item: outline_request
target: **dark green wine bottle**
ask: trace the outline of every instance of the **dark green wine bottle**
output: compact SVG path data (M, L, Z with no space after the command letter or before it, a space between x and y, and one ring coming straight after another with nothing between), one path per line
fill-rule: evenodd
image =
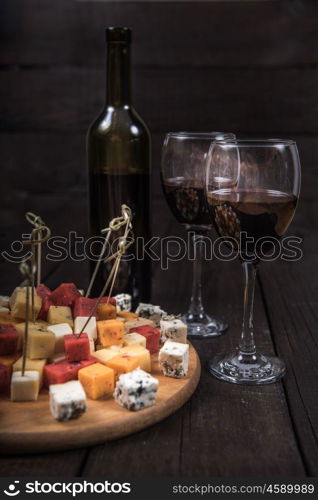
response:
M113 293L130 293L133 297L133 303L150 300L151 282L151 270L150 259L139 251L142 247L142 241L148 242L150 235L150 171L151 141L148 129L131 104L131 77L130 58L131 30L123 27L111 27L106 29L107 51L107 80L106 105L89 129L87 139L90 199L90 236L100 236L101 229L108 225L111 219L121 214L121 204L127 204L133 211L133 230L138 243L129 249L129 254L133 255L132 259L122 261ZM109 272L109 265L102 264L90 296L98 296ZM95 262L91 261L91 273L95 266Z

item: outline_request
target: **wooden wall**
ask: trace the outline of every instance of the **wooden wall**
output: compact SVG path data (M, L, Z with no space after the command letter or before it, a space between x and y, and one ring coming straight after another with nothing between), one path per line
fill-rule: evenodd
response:
M318 2L295 0L278 1L272 0L183 2L59 0L2 0L0 4L1 41L0 50L0 133L1 181L0 242L3 248L18 234L26 210L38 211L56 233L65 234L72 228L84 233L87 226L87 187L85 157L85 132L104 102L105 62L104 27L110 25L128 25L134 32L133 59L133 91L135 106L150 127L153 138L153 189L154 233L179 231L163 200L158 176L161 144L166 130L222 130L233 131L240 135L269 135L295 138L299 144L303 168L304 197L313 204L316 196L316 161L318 140ZM67 267L65 278L85 282L84 267L77 263ZM16 277L14 265L4 267L10 274L10 284ZM296 232L302 230L300 214L296 222Z

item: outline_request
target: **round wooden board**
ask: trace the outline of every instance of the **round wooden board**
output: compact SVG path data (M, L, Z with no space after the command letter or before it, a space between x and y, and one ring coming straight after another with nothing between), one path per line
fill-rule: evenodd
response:
M71 449L90 446L129 435L158 422L171 414L181 407L190 397L196 388L200 377L200 363L197 353L190 343L190 351L189 372L187 378L177 379L162 376L158 366L157 355L152 355L152 373L159 381L159 388L155 405L151 407L135 412L129 411L118 405L113 398L98 401L88 400L88 408L86 413L78 419L65 422L59 422L53 419L49 410L49 396L46 390L41 391L38 401L30 402L12 402L8 399L0 400L0 453L7 454L32 453L46 452Z

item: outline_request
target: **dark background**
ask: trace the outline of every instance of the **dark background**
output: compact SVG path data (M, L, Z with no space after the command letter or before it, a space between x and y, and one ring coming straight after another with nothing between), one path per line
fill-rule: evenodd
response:
M103 105L105 90L105 54L104 27L110 25L127 25L133 29L133 93L135 106L150 128L153 141L153 234L182 233L165 205L158 176L162 141L166 131L181 130L211 131L216 130L232 131L242 136L252 135L281 136L296 139L299 146L303 170L303 189L310 208L315 198L317 167L315 159L318 143L318 2L294 0L284 1L231 1L181 2L66 0L2 0L0 6L1 33L0 72L1 105L0 136L1 170L0 199L1 247L5 248L28 226L24 221L24 213L29 209L40 214L55 234L66 234L73 229L83 235L87 229L87 188L85 146L85 133L90 123ZM74 280L81 286L86 286L86 264L65 262L47 283L53 286L60 280ZM3 284L1 291L8 292L19 278L16 265L2 265ZM303 235L300 228L303 214L299 212L292 232ZM46 273L56 266L49 262ZM174 263L171 268L174 273L178 269Z
M201 381L192 399L170 418L130 437L87 449L33 457L0 458L1 475L119 477L124 471L131 477L147 476L202 477L226 476L255 477L293 477L318 476L318 431L317 378L318 342L317 220L318 76L318 2L295 0L282 1L130 2L110 2L86 0L0 0L1 39L0 50L0 166L0 244L3 249L29 227L24 220L25 210L38 211L56 234L67 234L72 228L83 234L87 227L87 191L85 151L85 132L103 104L105 75L104 27L108 25L129 25L134 30L133 61L134 101L137 109L148 124L153 136L153 232L159 236L183 233L166 207L159 182L160 151L164 133L173 130L230 130L241 136L252 135L280 136L297 139L304 174L301 197L296 216L288 233L304 237L304 258L298 262L261 264L256 291L255 316L256 343L261 351L281 356L287 364L287 373L282 382L264 387L235 386L217 381L208 374L204 364L213 353L227 351L235 346L240 335L242 311L241 269L237 262L229 263L211 262L204 267L204 291L208 308L231 323L228 335L195 344L203 364ZM154 266L154 301L173 313L184 310L189 299L191 272L188 262L176 262L165 272ZM85 263L64 262L60 265L46 264L49 286L71 280L84 286L87 276ZM1 292L10 292L20 279L16 266L2 262L0 266Z

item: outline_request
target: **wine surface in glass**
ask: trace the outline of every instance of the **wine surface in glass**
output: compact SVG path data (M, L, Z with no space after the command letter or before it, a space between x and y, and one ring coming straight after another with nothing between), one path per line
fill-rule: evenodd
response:
M197 231L207 232L211 227L211 223L207 205L206 204L204 189L199 181L192 180L181 177L166 178L162 181L163 189L167 202L171 211L179 223L186 226L187 229L193 229Z
M280 239L286 231L294 215L298 198L292 194L274 190L258 189L219 189L208 194L208 202L217 232L222 236L233 237L239 244L240 238L240 233L245 232L248 238L252 237L253 241L246 244L247 255L255 256L255 246L260 238L271 238L270 242L263 241L262 247L262 251L266 253L272 251L273 247L273 242Z

